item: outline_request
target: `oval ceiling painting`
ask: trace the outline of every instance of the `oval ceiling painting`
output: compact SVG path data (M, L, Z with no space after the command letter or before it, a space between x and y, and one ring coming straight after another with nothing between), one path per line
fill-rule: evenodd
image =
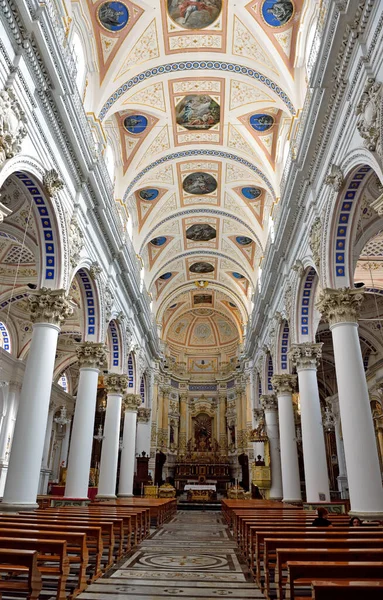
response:
M287 24L292 18L294 14L294 3L290 0L265 0L262 5L261 12L264 20L269 26L274 27L281 27Z
M222 8L222 0L167 0L168 13L171 19L177 24L186 29L202 29L212 24L218 17Z
M146 128L148 124L147 118L143 115L128 115L124 120L124 127L129 133L134 134L139 134L143 132Z
M237 236L236 239L237 243L243 246L246 246L252 243L252 239L246 236Z
M168 272L164 274L159 277L159 279L163 280L167 280L171 278L172 277L172 273L170 272Z
M107 1L101 4L98 9L97 15L100 25L110 32L119 32L127 25L129 18L129 12L127 6L122 2Z
M148 201L152 201L158 197L159 193L158 189L152 188L147 188L139 191L139 195L142 200Z
M180 101L176 108L176 118L177 124L182 126L190 130L206 130L219 123L220 119L220 106L209 95L188 95Z
M217 188L217 182L213 176L207 173L201 172L192 173L185 178L183 182L183 188L186 193L198 195L202 195L214 192Z
M242 193L246 198L250 200L254 200L258 198L261 195L262 191L260 188L252 187L245 187L241 189Z
M194 224L186 230L186 235L187 239L194 241L209 241L216 238L216 231L213 227L208 224Z
M153 238L150 242L152 245L157 246L161 246L165 244L167 240L168 239L164 236L160 236L160 237Z
M205 262L197 262L193 264L192 264L189 269L191 273L199 273L197 274L204 273L210 273L214 271L214 267L212 264Z
M269 114L259 113L260 114L255 114L250 117L250 124L253 129L259 132L264 132L268 130L273 126L274 122L274 118Z

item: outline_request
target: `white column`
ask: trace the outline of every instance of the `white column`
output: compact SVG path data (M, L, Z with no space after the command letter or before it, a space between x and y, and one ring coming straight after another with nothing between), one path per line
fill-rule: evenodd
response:
M279 422L280 448L282 475L283 493L283 502L289 502L300 503L302 500L301 493L298 454L296 440L295 423L292 397L292 393L296 387L297 376L286 374L273 375L272 383L277 395L278 403Z
M321 357L321 344L307 342L292 345L290 355L296 366L298 375L300 399L302 439L307 502L330 501L329 485L325 444L317 379L317 364Z
M260 399L265 413L266 432L269 439L270 449L271 475L270 499L277 500L281 500L283 496L282 483L281 463L278 421L277 401L274 395L270 394L265 395L261 395Z
M151 409L145 408L138 408L137 417L137 427L136 450L136 454L142 455L142 452L145 452L147 456L150 456L151 427L150 419L151 413Z
M48 290L44 289L29 298L32 319L34 323L31 343L24 375L17 418L14 433L7 477L2 504L0 510L32 509L37 507L36 501L49 407L58 335L60 329L60 325L73 311L63 290Z
M38 493L44 495L47 493L48 484L49 480L49 476L51 472L49 468L49 453L51 441L52 434L53 420L55 409L54 403L52 401L49 406L49 410L46 430L45 435L43 454L40 475L39 488Z
M68 455L71 426L71 422L69 421L65 426L65 434L62 443L60 457L60 467L61 467L65 468L67 465Z
M137 411L138 407L141 403L141 397L131 394L125 396L124 401L124 418L123 441L123 445L121 453L120 472L118 497L131 497L133 494L133 483L135 464L136 431L137 417Z
M99 370L104 364L106 355L104 343L85 342L80 344L76 347L80 369L79 381L76 401L68 463L65 492L65 497L76 498L87 498L93 441L94 425Z
M7 407L5 416L2 423L0 439L0 461L6 461L7 459L6 453L9 452L11 445L8 449L8 439L12 444L12 438L18 409L20 392L22 387L20 383L16 382L9 382L7 391L6 406Z
M363 290L343 288L338 290L327 289L322 291L318 306L329 322L332 333L340 412L348 479L351 507L350 514L368 519L383 518L383 489L374 429L364 368L359 340L357 318L364 295Z
M98 491L98 498L116 498L116 486L119 445L122 397L128 385L128 379L126 375L122 375L111 373L105 378L105 384L108 392L104 428L104 438L102 445Z
M341 494L341 499L348 499L349 497L348 488L347 471L345 458L344 447L341 431L341 423L339 409L339 402L337 394L331 397L327 397L326 400L331 406L334 417L334 429L337 453L339 474L337 480L338 490Z

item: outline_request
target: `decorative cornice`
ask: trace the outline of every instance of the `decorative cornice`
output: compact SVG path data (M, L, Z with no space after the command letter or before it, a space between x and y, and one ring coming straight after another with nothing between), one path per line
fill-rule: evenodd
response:
M128 387L129 380L127 376L123 374L110 373L104 377L104 383L107 390L108 394L119 394L123 395Z
M322 314L323 318L329 322L330 326L344 322L357 322L364 296L364 292L363 288L355 289L344 287L345 288L333 289L327 288L321 291L316 305L318 309Z
M289 352L289 356L297 368L298 372L300 370L317 368L322 355L322 343L317 343L305 342L298 344L293 344Z
M137 413L137 422L140 423L148 423L150 420L151 413L151 409L147 408L138 408Z
M76 351L80 368L91 368L100 370L104 367L107 357L105 344L101 343L87 341L76 345Z
M28 297L30 312L31 310L31 319L33 323L48 323L60 326L67 319L73 315L73 307L70 300L64 289L54 290L43 287L34 294Z
M264 411L273 411L277 410L278 407L277 400L276 396L273 394L264 394L260 396L261 405L262 405Z
M141 396L134 394L126 394L123 399L123 407L124 411L133 412L137 412L137 411L139 407L142 402Z
M285 393L292 393L295 391L297 384L297 376L288 374L278 374L280 375L275 375L271 378L271 382L275 391L277 395Z

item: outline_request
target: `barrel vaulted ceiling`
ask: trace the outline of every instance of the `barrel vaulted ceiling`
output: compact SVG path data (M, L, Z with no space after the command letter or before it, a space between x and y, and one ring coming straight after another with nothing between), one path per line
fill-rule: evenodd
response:
M306 90L306 64L319 2L299 0L160 0L108 2L101 0L82 0L64 4L68 24L82 42L88 72L84 86L84 104L95 130L101 130L114 166L115 195L123 218L129 215L128 226L135 250L142 260L146 287L153 299L153 308L163 339L167 339L175 358L179 359L180 346L221 346L224 350L223 362L229 360L243 339L274 210L280 196L280 185L284 164L295 134Z

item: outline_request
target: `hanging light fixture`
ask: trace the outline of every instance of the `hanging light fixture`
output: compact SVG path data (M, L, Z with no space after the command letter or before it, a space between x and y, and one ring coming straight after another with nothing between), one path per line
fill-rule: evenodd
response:
M101 442L104 438L102 425L100 424L98 428L98 430L97 435L95 435L93 436L96 441Z
M63 405L61 408L60 412L60 416L54 418L54 422L58 424L62 427L65 425L69 424L71 421L71 419L67 418L67 410L66 406Z
M334 416L329 406L328 405L325 407L323 423L324 429L328 432L334 431L335 429L335 425Z

